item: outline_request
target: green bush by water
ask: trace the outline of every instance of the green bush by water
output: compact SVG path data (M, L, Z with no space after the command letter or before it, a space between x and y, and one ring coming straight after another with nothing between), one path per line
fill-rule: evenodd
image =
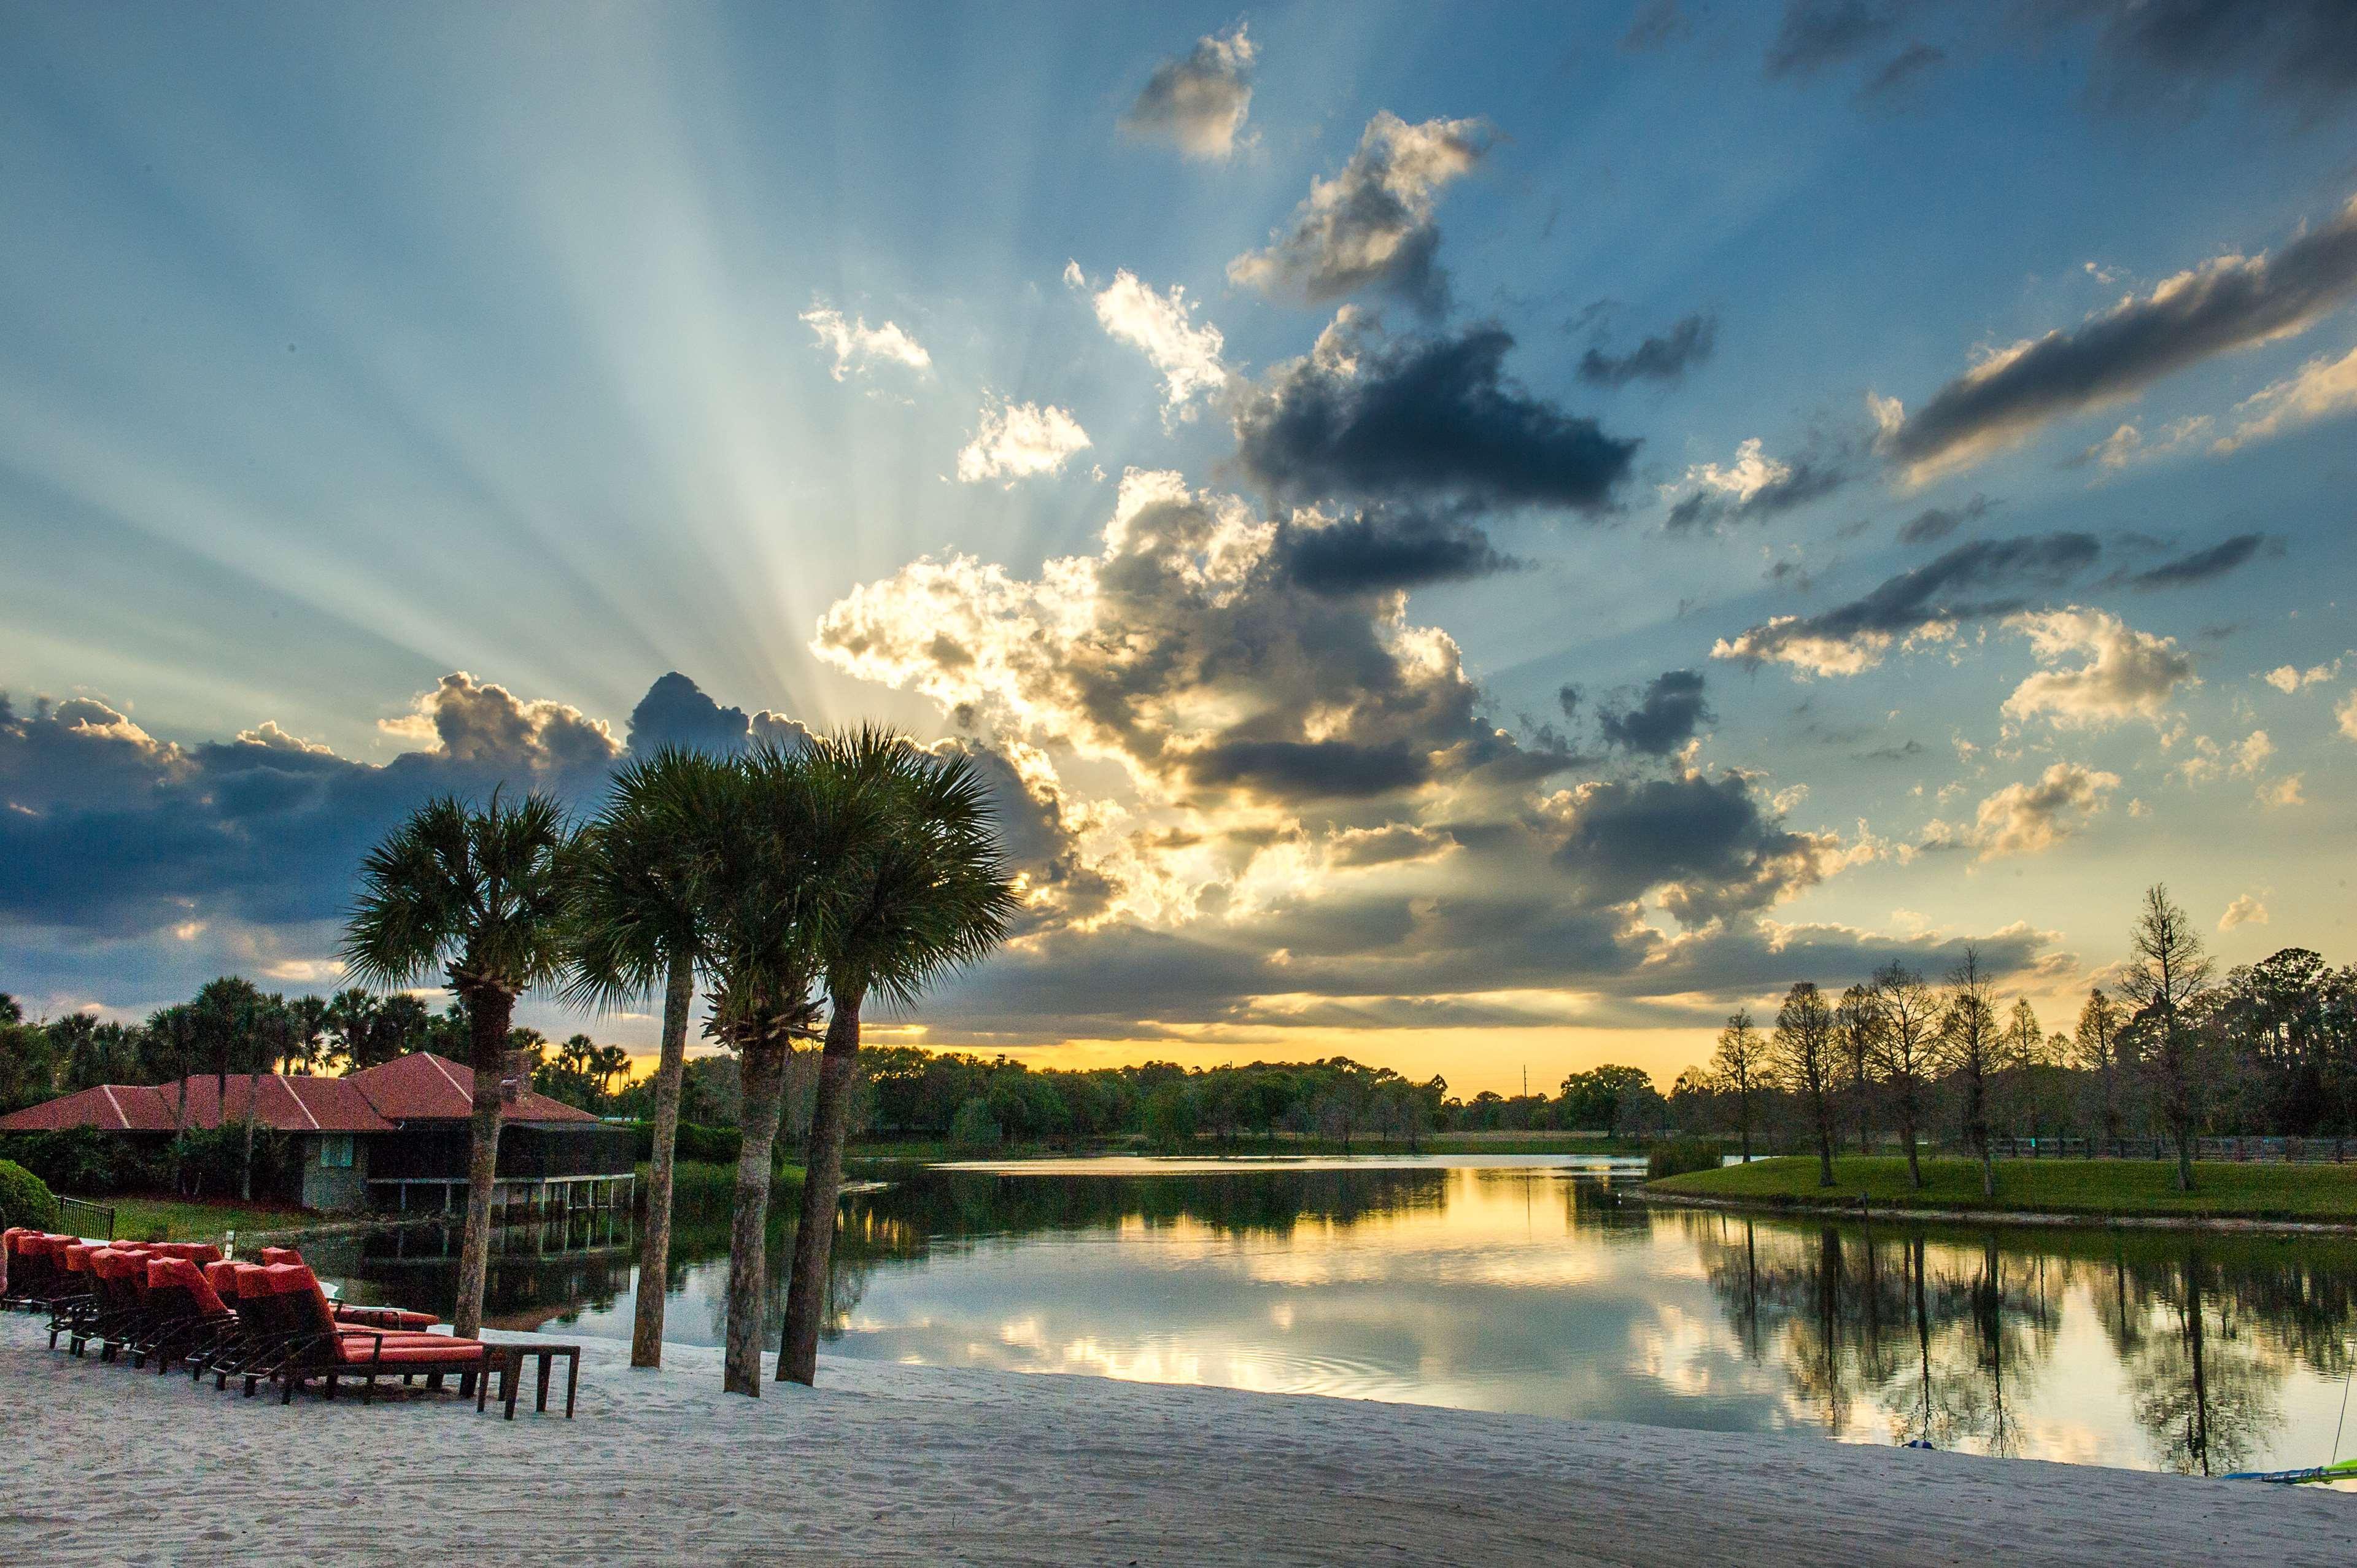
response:
M1681 1138L1653 1146L1648 1154L1648 1178L1652 1179L1719 1169L1725 1152L1717 1141L1694 1138Z

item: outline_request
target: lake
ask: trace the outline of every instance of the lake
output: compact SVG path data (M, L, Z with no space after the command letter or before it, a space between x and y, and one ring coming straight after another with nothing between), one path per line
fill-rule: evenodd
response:
M1646 1206L1610 1161L1577 1167L1556 1156L1452 1157L1389 1162L1081 1161L898 1170L888 1183L846 1196L825 1351L896 1361L1189 1382L1720 1430L1809 1432L1859 1444L1926 1440L1944 1449L2198 1473L2316 1465L2332 1456L2357 1326L2357 1247L2342 1241L2219 1234L1799 1223ZM490 1310L496 1325L628 1339L635 1284L629 1220L608 1217L511 1234L494 1265ZM315 1260L354 1296L447 1311L456 1240L427 1230L319 1248ZM683 1213L670 1288L669 1338L717 1344L724 1316L726 1213ZM771 1280L770 1340L776 1341L783 1284Z

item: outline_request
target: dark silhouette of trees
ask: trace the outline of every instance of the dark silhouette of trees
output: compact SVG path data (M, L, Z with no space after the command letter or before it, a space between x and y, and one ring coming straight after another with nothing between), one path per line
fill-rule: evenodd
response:
M1820 1159L1820 1187L1833 1187L1834 1112L1832 1100L1838 1065L1834 1057L1834 1013L1814 983L1802 981L1792 986L1780 1008L1771 1045L1772 1060L1784 1085L1803 1100L1815 1133Z

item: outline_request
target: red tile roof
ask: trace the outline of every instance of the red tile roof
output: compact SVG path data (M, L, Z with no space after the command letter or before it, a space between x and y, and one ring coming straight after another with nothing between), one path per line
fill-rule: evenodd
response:
M466 1066L429 1053L415 1053L342 1079L308 1076L231 1075L227 1080L227 1121L242 1121L253 1095L253 1119L261 1125L286 1132L373 1133L392 1132L405 1121L463 1120L470 1116L473 1074ZM169 1133L182 1125L211 1129L224 1122L218 1081L213 1075L192 1075L185 1080L186 1108L183 1121L180 1082L160 1086L102 1085L0 1117L0 1132L53 1131L85 1126L117 1132ZM503 1114L508 1121L530 1123L597 1121L588 1113L529 1090L509 1102Z
M468 1067L434 1054L422 1052L404 1056L353 1075L344 1081L355 1085L380 1114L393 1121L465 1119L472 1115L473 1073ZM507 1121L522 1122L596 1122L596 1116L527 1090L507 1103L503 1114Z

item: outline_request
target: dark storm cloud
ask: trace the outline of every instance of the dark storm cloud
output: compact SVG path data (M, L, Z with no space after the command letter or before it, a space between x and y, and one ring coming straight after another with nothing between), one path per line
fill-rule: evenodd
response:
M2257 555L2267 542L2264 533L2253 532L2233 536L2213 546L2173 559L2152 568L2125 575L2118 580L2133 589L2150 589L2183 586L2204 583L2230 573Z
M1889 579L1863 596L1813 617L1786 618L1750 629L1732 643L1722 643L1717 656L1757 660L1791 643L1846 643L1857 638L1906 635L1932 623L1983 619L2011 614L2026 607L2026 598L2002 590L2026 583L2059 584L2092 565L2102 553L2095 537L2077 532L1965 542L1922 565Z
M437 737L433 749L409 752L382 766L353 762L292 740L270 725L230 742L181 746L154 741L105 704L85 698L21 713L0 703L0 920L119 939L223 917L266 926L321 921L342 912L361 854L422 800L443 792L480 799L497 786L539 788L575 800L597 789L618 753L602 728L561 704L519 702L500 688L454 674L422 699L415 717Z
M1379 509L1321 525L1282 523L1271 555L1274 568L1313 594L1341 595L1404 589L1438 582L1467 580L1513 569L1519 564L1494 549L1485 531L1466 520Z
M1816 840L1787 831L1765 811L1749 781L1731 772L1714 780L1698 774L1666 779L1599 782L1585 786L1554 859L1590 903L1609 905L1655 893L1680 920L1694 923L1764 908L1784 894L1816 880Z
M2314 111L2357 91L2357 7L2343 0L2045 0L2029 8L2031 18L2046 28L2093 21L2097 27L2095 41L2111 76L2113 96L2132 104L2150 102L2156 79L2202 81L2253 76L2276 94Z
M1310 356L1277 366L1243 395L1233 416L1239 460L1254 483L1280 499L1309 500L1329 496L1376 500L1449 500L1496 508L1539 506L1601 512L1630 469L1639 442L1606 435L1593 419L1572 414L1521 388L1505 375L1503 362L1515 339L1495 325L1476 326L1452 336L1386 340L1347 314L1328 329Z
M1887 449L1902 467L1921 471L1967 459L2026 436L2047 423L2131 396L2159 379L2213 356L2296 332L2357 296L2357 201L2352 201L2327 221L2266 257L2222 257L2102 314L2074 330L2055 330L1996 362L1973 370L1947 383L1890 435Z
M1647 684L1639 699L1632 705L1605 708L1599 714L1599 723L1606 743L1647 756L1664 757L1677 750L1694 736L1699 725L1713 719L1705 701L1705 676L1698 671L1675 670L1663 672Z
M1714 315L1696 313L1679 319L1665 335L1646 337L1637 348L1623 355L1609 355L1597 348L1587 349L1579 363L1580 378L1594 384L1618 388L1641 379L1673 383L1682 379L1687 371L1706 361L1714 350L1717 323Z
M1300 801L1374 797L1411 789L1426 781L1432 774L1431 758L1403 741L1364 746L1343 741L1228 740L1192 754L1188 762L1189 777L1204 785L1246 789L1265 798Z
M685 675L673 671L657 679L630 714L627 733L629 749L642 756L665 746L725 754L744 750L750 733L750 721L744 708L721 706Z
M1945 49L1919 41L1910 45L1880 68L1859 90L1858 100L1863 103L1882 102L1899 97L1918 80L1947 58Z
M1965 522L1976 521L1991 510L1991 504L1985 496L1975 492L1963 506L1955 508L1927 508L1901 524L1897 533L1898 542L1910 545L1930 543L1944 538Z
M1807 76L1822 69L1855 59L1885 39L1898 25L1901 6L1888 0L1788 0L1777 35L1766 54L1765 68L1769 77Z

